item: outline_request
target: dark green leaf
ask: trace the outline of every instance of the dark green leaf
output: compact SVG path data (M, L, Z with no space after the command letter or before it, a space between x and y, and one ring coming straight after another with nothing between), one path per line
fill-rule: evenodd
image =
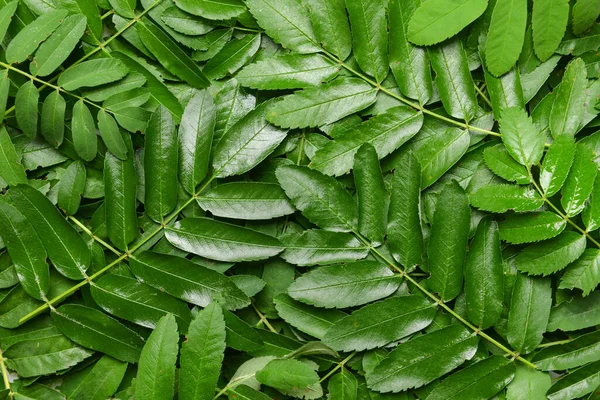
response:
M484 156L485 162L489 169L497 175L508 181L515 182L522 185L528 184L530 181L526 168L515 160L508 152L504 146L498 145L491 147L487 147L484 152Z
M97 143L96 130L94 120L89 109L83 100L79 100L74 104L72 112L71 130L73 133L73 145L78 155L85 161L91 161L96 157L97 151Z
M98 113L98 127L104 143L110 152L115 156L121 160L127 159L127 147L122 137L117 124L114 118L104 110L100 110Z
M593 291L600 282L600 250L596 249L586 249L581 256L574 262L568 266L560 282L559 288L570 289L577 288L582 290L584 297Z
M556 138L562 135L573 136L580 130L584 112L585 92L587 84L585 64L579 57L570 62L565 71L563 78L554 95L554 99L550 116L550 129L552 136Z
M569 373L554 384L546 394L548 399L553 400L565 400L579 398L597 389L600 384L600 362L596 362Z
M186 0L177 0L177 6L183 10L192 14L201 16L208 19L221 20L225 20L237 17L245 11L244 3L240 0L198 0L194 1Z
M545 394L551 385L551 379L549 374L538 371L528 366L522 365L517 365L515 376L513 380L508 386L506 396L507 400L546 400Z
M54 91L45 98L42 108L40 129L45 140L56 147L61 145L64 137L66 102L59 91Z
M518 212L533 211L542 206L543 200L534 190L514 185L491 184L478 189L475 193L470 196L471 204L479 209L496 213L503 213L510 209Z
M33 81L26 81L18 90L15 99L15 117L19 127L28 138L32 139L36 137L38 128L38 109L39 93Z
M520 244L540 241L553 238L562 232L565 228L567 224L565 220L556 214L551 212L542 211L537 213L509 214L504 221L499 223L500 231L500 238L503 240L513 244Z
M374 147L366 143L359 148L354 158L354 175L357 191L359 211L358 222L358 230L365 237L370 240L373 246L378 246L382 244L386 233L388 201L389 196L386 190L382 175L377 152Z
M68 166L58 185L58 206L65 211L66 214L70 215L74 215L79 208L82 196L85 190L86 178L86 170L84 165L79 161L75 161Z
M578 233L568 231L551 240L531 245L518 254L515 259L515 265L521 271L536 275L542 274L547 275L558 271L564 268L570 263L576 260L583 254L586 244L586 238Z
M318 308L295 301L286 294L280 294L273 299L278 316L291 325L299 330L317 338L322 339L330 328L338 321L344 318L347 314L338 310L327 310Z
M328 384L329 395L331 399L346 400L356 400L357 396L358 382L352 373L342 367L340 372L331 377Z
M593 332L585 334L568 343L549 347L536 354L532 360L538 368L545 371L554 370L563 370L575 368L588 363L600 360L600 332Z
M0 178L7 184L11 186L19 184L27 184L27 178L24 167L20 163L14 146L9 135L4 127L0 127Z
M598 170L598 166L594 161L595 155L593 151L584 144L578 144L576 148L573 162L563 186L562 191L561 203L566 214L571 217L576 215L583 211L586 201L592 192L597 174Z
M538 128L527 115L526 111L515 107L511 107L503 110L500 119L500 129L502 134L502 138L507 150L512 157L521 164L528 167L538 163L543 154L546 135L541 131Z
M126 372L128 364L117 360L104 354L93 366L85 368L83 371L74 373L66 377L61 385L60 389L69 399L86 398L97 400L106 399L116 392Z
M574 158L576 147L573 138L567 135L561 135L556 138L549 148L543 161L539 179L540 184L546 196L550 197L557 193L562 187L567 177Z
M547 328L549 332L559 329L563 331L573 331L590 327L600 324L600 291L595 291L586 297L581 297L577 296L569 302L564 302L552 309Z
M85 61L74 66L61 73L58 80L58 85L69 91L84 87L93 87L116 81L124 77L128 71L127 67L117 59L105 58Z
M260 47L261 39L260 33L256 35L248 35L240 39L235 39L226 44L221 51L206 63L202 71L208 79L214 80L222 78L229 74L232 74L245 65L253 57Z

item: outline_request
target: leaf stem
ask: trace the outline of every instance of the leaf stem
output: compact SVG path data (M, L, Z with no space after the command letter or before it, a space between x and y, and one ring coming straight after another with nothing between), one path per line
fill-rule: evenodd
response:
M491 108L493 108L492 104L490 100L477 85L478 84L474 84L474 86L479 95L485 102Z
M537 346L538 350L540 348L544 348L551 347L556 345L560 345L569 343L573 341L573 339L566 339L562 340L552 342L544 343L543 343Z
M258 309L254 303L255 302L251 302L251 304L254 310L257 314L259 316L260 320L257 326L261 323L265 323L263 324L273 333L277 333L277 331L270 323L265 315Z
M2 350L0 350L0 367L2 374L4 384L5 388L9 390L9 396L12 400L13 396L13 392L11 388L8 371L5 364L5 358L4 358Z
M118 257L122 255L122 253L117 250L109 244L97 236L90 230L81 222L77 219L71 215L67 217L72 221L86 233L91 237L91 239L99 243L112 252L118 256Z
M352 352L352 353L339 363L324 376L319 380L319 382L323 382L325 380L329 377L339 369L341 368L354 357L357 353L356 351Z

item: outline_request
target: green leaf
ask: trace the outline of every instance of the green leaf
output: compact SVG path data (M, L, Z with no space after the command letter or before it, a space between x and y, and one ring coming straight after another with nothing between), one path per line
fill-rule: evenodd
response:
M465 258L470 226L470 213L469 200L463 189L454 181L445 187L439 196L433 219L428 248L429 268L431 275L429 284L432 290L439 293L441 298L445 301L453 300L462 291L463 277L463 265Z
M6 70L0 71L0 117L4 118L6 110L6 107L9 95L10 85L10 81L8 77L8 69L4 69ZM1 25L0 28L1 30Z
M359 261L353 263L317 268L297 278L288 289L288 294L296 300L319 307L332 308L347 308L366 304L386 297L394 293L400 284L401 277L393 273L390 269L376 261Z
M47 142L57 147L61 145L64 137L65 123L66 102L59 91L54 91L46 97L42 106L41 120L41 124L40 128L42 135Z
M587 228L588 231L592 231L598 229L600 226L600 174L598 174L595 181L591 196L589 202L587 202L582 214L582 219Z
M507 400L546 400L545 394L551 385L551 379L549 374L538 371L528 366L521 365L517 365L515 376L511 383L508 386L506 396Z
M19 210L31 224L39 236L54 267L63 275L71 279L84 279L86 269L90 266L91 254L89 248L83 239L76 231L63 217L50 201L38 191L30 186L20 185L10 190L10 197L13 203L17 205Z
M398 296L365 306L337 322L329 329L324 337L323 342L335 350L342 351L361 351L381 347L410 335L423 329L432 322L436 312L436 305L419 296Z
M487 38L485 55L487 68L492 75L499 76L508 72L515 64L519 57L523 46L527 20L527 0L497 0L492 14Z
M237 17L244 13L246 9L244 3L240 0L198 0L194 1L188 0L178 0L176 3L177 7L189 13L213 20L226 20Z
M504 213L508 210L513 210L517 212L534 211L543 205L543 201L533 189L513 185L493 184L482 187L470 196L471 204L479 209L496 213Z
M234 310L249 305L249 299L229 278L217 272L201 266L183 258L155 253L143 252L130 259L130 267L137 278L144 283L173 296L205 308L212 301L219 302L225 309Z
M592 0L578 0L573 7L572 14L573 24L572 22L573 32L577 35L581 34L585 31L592 26L597 19L600 14L600 5L596 2Z
M305 395L295 396L310 399L321 397L320 396L314 397L314 393L309 393L313 390L312 386L316 385L320 388L318 375L309 365L300 361L291 359L271 360L267 365L256 373L256 379L262 384L279 389L282 393L298 392Z
M167 70L193 87L200 89L207 87L210 83L206 76L184 51L165 33L154 25L146 18L142 23L136 24L136 31L140 37L143 43L152 54Z
M575 141L569 135L561 135L556 138L549 148L544 158L540 172L539 182L546 196L549 197L557 193L562 187L566 180L573 162L576 149Z
M271 397L248 386L244 384L239 384L241 385L235 387L228 390L228 394L230 399L253 400L271 400Z
M354 178L357 191L359 211L358 222L358 231L371 242L373 246L378 246L382 244L386 233L387 217L388 205L387 200L389 196L384 183L379 162L378 155L375 149L372 145L365 143L359 149L356 153L354 159Z
M507 215L503 222L499 222L500 232L500 238L503 240L513 244L521 244L541 241L552 238L560 234L565 228L567 223L563 218L552 212L543 211L535 213L511 214Z
M214 176L221 178L244 173L250 170L266 158L286 137L287 131L269 124L265 118L266 110L271 102L264 102L242 118L226 132L215 146L213 158Z
M525 99L525 95L522 83L521 74L518 68L512 68L506 73L499 77L495 77L484 67L485 81L487 85L487 89L492 105L492 109L496 117L500 116L504 108L512 107L525 108L526 103Z
M469 251L466 257L464 271L466 307L468 319L482 329L486 329L494 325L499 319L503 310L504 288L504 273L500 243L498 224L490 219L484 219L479 222L476 233L469 246Z
M104 110L100 110L98 113L98 128L102 137L103 141L110 152L116 157L121 160L127 160L127 147L122 137L117 124L114 118Z
M375 102L377 90L367 83L357 78L339 78L318 87L305 89L286 96L280 101L272 103L267 112L267 120L279 126L287 128L303 128L330 124L367 107Z
M593 151L584 144L577 144L573 162L563 186L562 191L561 203L566 214L571 217L576 215L583 211L586 201L591 194L593 189L598 170L598 167L594 161L595 155Z
M544 349L535 355L532 360L538 368L545 371L556 370L565 370L575 368L600 359L600 332L593 332L579 336L574 340L565 344L549 347Z
M339 68L334 62L323 56L318 54L303 55L299 54L288 54L265 59L249 65L243 68L236 76L242 86L263 90L304 88L316 86L331 79L338 74Z
M154 329L165 314L169 314L175 317L182 332L186 332L191 319L190 313L187 304L171 296L129 277L113 274L103 275L90 289L93 299L102 309L113 315L136 324Z
M124 77L128 71L127 67L117 59L105 58L85 61L73 66L61 73L58 79L58 85L69 91L75 90L84 87L93 87L98 86L116 81Z
M532 121L528 116L525 110L516 107L512 107L503 110L500 119L500 128L502 141L505 145L507 150L512 157L521 164L527 167L537 164L543 155L546 136Z
M287 165L277 168L276 175L279 183L296 208L300 210L309 220L323 229L340 232L350 232L356 229L358 214L355 201L338 181L332 178L305 167Z
M132 151L127 160L121 160L109 153L105 154L104 169L105 203L107 210L113 210L106 213L106 223L108 232L108 236L114 245L121 250L126 250L128 244L136 238L138 233L138 225L136 211L136 174L134 166Z
M214 216L247 220L258 220L275 218L295 213L295 209L279 185L271 183L253 182L233 182L219 185L197 197L197 201L201 208L206 211L210 211Z
M24 167L21 164L10 137L4 127L0 127L0 178L10 186L27 183L27 178Z
M125 18L134 18L135 14L134 13L137 1L135 0L108 0L110 5L111 5L115 12Z
M186 35L204 35L213 30L216 26L210 21L208 21L200 17L195 16L183 11L177 7L172 6L164 10L161 16L161 20L169 27L177 32Z
M328 383L329 398L343 400L357 400L358 381L354 375L344 368L342 367L339 373L332 376Z
M5 202L0 201L0 226L2 233L2 238L7 249L19 280L22 285L24 290L31 296L39 300L44 300L49 287L49 270L46 260L46 252L41 241L33 227L25 217L13 206Z
M531 245L526 248L515 257L515 266L521 271L536 275L542 274L547 275L554 273L564 268L570 263L578 259L584 252L586 245L586 240L585 236L571 231L567 231L553 239Z
M86 17L80 14L75 14L65 18L47 40L42 43L37 51L33 60L30 65L30 70L31 74L39 76L47 76L54 72L68 57L74 49L82 36L86 27Z
M369 388L379 392L396 392L420 387L434 380L451 371L475 355L477 347L477 336L469 332L464 328L458 325L453 325L412 339L398 346L371 371L367 372L366 378Z
M338 310L329 310L321 309L295 301L286 294L280 294L273 298L278 317L299 330L319 339L323 338L328 330L338 321L347 316L347 314Z
M228 131L240 120L254 109L256 104L256 98L252 95L247 93L240 85L234 77L225 83L221 89L216 95L214 101L216 112L216 116L213 145L216 149L216 145L224 135Z
M128 364L117 360L104 354L93 366L84 369L83 371L75 373L66 377L60 387L61 391L67 396L72 399L81 398L88 398L96 400L104 399L111 396L115 393L124 377Z
M580 130L584 114L585 92L587 85L585 64L580 58L576 58L569 63L566 69L561 82L554 94L554 100L550 117L550 130L554 138L564 135L573 136Z
M367 245L363 244L356 238L352 234L313 229L305 231L301 233L289 233L279 237L285 249L279 256L288 262L301 266L308 266L324 264L332 264L362 259L368 255L369 249Z
M600 250L596 249L586 249L581 256L574 262L568 266L560 282L559 288L564 289L570 289L577 288L583 290L583 296L586 296L592 292L600 283Z
M260 232L239 226L205 218L188 218L176 222L174 226L166 228L166 237L171 244L183 250L211 259L222 261L249 261L265 259L278 254L284 249L278 239Z
M282 46L298 53L305 54L314 53L320 51L320 49L307 11L298 0L246 0L245 2L250 12L260 26L266 31L267 35Z
M39 93L33 81L28 81L20 86L15 97L15 117L19 127L28 138L32 139L36 137L38 128L38 109Z
M392 107L385 112L377 115L364 122L352 129L352 133L330 141L316 152L311 161L310 167L329 175L337 176L345 174L352 169L355 156L359 148L367 142L375 148L378 160L385 157L401 146L418 133L423 123L423 114L404 106Z
M487 147L484 151L484 159L487 166L495 174L508 181L515 182L522 185L528 184L530 181L526 168L515 160L508 152L504 146L500 145L498 145L491 147Z
M79 161L75 161L68 166L58 185L58 206L65 211L66 214L70 215L74 215L79 208L81 199L85 189L86 179L86 170L84 165Z
M93 118L89 109L83 100L79 100L75 104L72 111L71 130L73 133L73 144L78 155L85 161L90 161L95 158L98 150L95 124Z
M427 398L428 400L476 398L492 398L514 379L515 371L515 366L512 361L498 355L495 355L475 363L443 380L441 384L437 385Z
M463 47L462 42L458 39L453 39L440 45L429 48L428 52L431 62L432 67L436 74L435 80L443 106L447 113L456 118L469 121L474 118L478 108L473 79L469 70L467 55ZM435 0L430 2L426 2L414 14L411 23L422 8L426 5L431 5L439 0ZM449 2L453 1L444 0Z
M260 335L248 324L231 312L225 310L224 315L226 326L226 342L228 347L241 351L247 351L249 352L261 349L264 343Z
M362 71L375 78L378 83L383 81L387 77L389 70L389 64L387 55L388 45L386 23L386 9L387 1L383 0L346 0L346 5L349 16L352 31L353 47L353 53L356 60Z
M549 332L559 329L563 331L572 331L591 327L599 324L600 318L600 291L595 291L586 297L575 297L569 302L564 302L553 308L551 313L547 328Z
M328 51L337 56L340 60L344 60L349 56L352 49L352 37L346 11L345 0L303 0L302 3L308 10L310 19L318 42Z
M256 35L247 35L240 39L235 39L226 44L221 51L206 63L202 71L208 79L215 80L220 79L229 74L233 74L251 60L260 47L261 39L260 33Z
M432 81L427 51L410 43L407 37L407 31L409 22L420 2L415 0L390 1L388 5L389 47L389 61L392 72L402 94L412 99L418 100L421 105L427 103L433 94Z
M6 48L6 60L9 64L20 63L26 60L28 56L32 54L42 42L48 38L52 33L63 21L67 14L66 10L57 9L45 13L21 30L10 42Z
M482 15L487 7L487 0L435 0L428 2L423 2L417 9L410 20L407 31L408 39L414 44L422 46L427 46L441 42L455 35Z
M181 353L179 387L179 399L184 400L209 400L213 398L224 356L226 334L223 313L219 305L213 302L200 312L192 322L187 337L187 341L183 343Z
M51 313L54 322L64 335L79 345L104 353L119 360L133 363L137 363L145 340L135 332L131 330L113 318L95 309L81 305L73 304L68 304L60 307Z
M546 394L549 400L565 400L579 398L594 391L600 384L600 362L595 362L569 373L554 383L550 389Z
M527 354L533 351L542 342L544 333L548 324L552 302L552 293L551 282L548 278L531 277L524 274L517 274L517 276L512 293L506 330L506 339L511 346L522 354Z
M532 18L533 40L535 53L541 61L545 61L550 58L558 47L565 33L568 21L569 11L569 5L567 0L539 0L533 4Z
M144 208L148 216L156 222L161 222L165 216L175 209L177 202L177 186L178 143L175 125L170 112L167 108L160 106L152 115L148 123L146 134L144 157L145 185L145 199Z
M5 2L3 7L0 10L0 40L4 40L5 37L10 24L12 20L16 10L19 5L19 1L13 1L9 2Z
M409 268L422 262L424 248L420 212L421 169L418 161L413 154L409 153L399 163L402 167L395 171L392 181L388 220L388 245L394 258L405 267Z

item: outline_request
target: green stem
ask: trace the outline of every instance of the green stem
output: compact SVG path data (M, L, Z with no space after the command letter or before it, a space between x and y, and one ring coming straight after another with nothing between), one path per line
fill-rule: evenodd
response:
M261 324L262 323L273 333L277 333L277 331L270 323L265 315L258 309L254 303L255 302L251 302L251 304L254 310L257 314L259 316L260 320L257 326Z
M474 86L479 95L486 103L491 108L493 108L491 101L488 98L479 87L475 84Z
M319 380L319 382L323 382L325 380L329 377L339 369L341 368L354 357L357 353L356 351L352 352L352 353L339 363L332 369L323 377Z
M91 237L91 239L99 243L119 257L123 254L117 250L109 244L105 242L105 241L98 237L91 231L81 222L79 220L72 216L68 216L68 218L72 221L79 227L87 234Z
M11 388L8 371L5 364L5 359L3 355L3 353L0 349L0 367L2 374L4 385L6 389L9 389L9 396L12 400L13 396L13 392Z
M544 348L551 347L556 345L560 345L569 343L573 341L573 339L567 339L563 340L545 343L540 344L537 348Z

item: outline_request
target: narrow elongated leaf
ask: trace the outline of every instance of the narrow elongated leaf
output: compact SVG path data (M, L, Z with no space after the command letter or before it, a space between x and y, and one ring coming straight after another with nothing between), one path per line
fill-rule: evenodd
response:
M546 196L552 196L558 192L562 187L568 175L574 158L576 147L573 138L567 135L561 135L556 138L549 148L543 161L539 179L540 184Z
M296 208L300 210L309 220L324 229L341 232L350 232L356 228L358 216L356 205L349 193L335 179L308 168L288 165L279 167L276 172L279 183Z
M8 99L10 87L10 81L8 77L8 70L6 69L0 72L0 117L4 118L6 110L6 107ZM1 30L1 25L0 28Z
M220 373L221 366L224 356L226 334L225 323L222 310L218 304L213 302L200 312L192 322L187 337L187 341L182 345L181 356L179 397L183 400L195 400L210 399L214 398L214 392Z
M89 109L82 99L75 103L72 112L71 130L73 133L73 144L78 155L85 161L91 161L96 157L97 151L97 140L94 120Z
M79 208L80 202L85 189L86 179L86 170L84 164L77 160L69 165L58 185L58 206L62 209L69 215L74 215Z
M325 264L331 264L361 259L367 256L369 251L367 246L363 244L351 234L321 230L306 230L300 234L294 233L285 234L279 237L285 249L279 256L290 263L302 266Z
M352 31L353 47L353 52L357 62L361 69L369 75L374 77L377 82L381 82L388 76L389 66L387 53L388 47L386 22L386 2L383 0L346 0L346 5L348 12Z
M576 232L568 231L551 240L531 245L525 249L515 257L515 265L521 271L536 275L548 275L564 268L570 263L576 260L583 254L586 244L586 238Z
M213 215L223 217L247 220L255 220L270 219L294 213L295 209L279 185L270 183L254 182L233 182L217 186L209 191L201 194L197 199L198 204L206 211L210 211Z
M550 58L558 47L564 35L567 25L569 13L569 8L568 1L560 0L539 0L533 4L532 18L533 38L534 49L537 56L541 61L545 61Z
M562 277L560 283L559 288L571 289L575 288L582 289L584 297L593 291L600 282L600 251L597 249L586 249L583 253L580 258L567 267L565 273Z
M471 242L465 263L465 294L467 309L467 315L471 322L483 329L493 326L501 316L503 309L504 287L504 272L500 244L499 232L497 223L489 219L482 219L479 224L474 238Z
M13 1L9 2L6 2L4 6L0 10L0 40L4 40L6 34L10 24L12 20L16 10L19 4L18 1Z
M173 297L129 277L113 274L109 274L100 278L91 288L91 293L94 300L100 307L110 314L148 328L155 328L164 314L169 314L175 317L182 332L186 332L191 319L189 309L185 303Z
M209 81L202 71L198 67L180 47L166 34L146 19L141 23L136 24L136 30L146 48L151 52L168 71L192 86L199 89L205 88L209 85Z
M110 152L119 159L124 160L127 158L127 147L122 137L117 124L114 118L104 110L100 110L98 113L98 128L101 134L103 141Z
M480 188L470 197L471 204L479 209L496 213L503 213L510 209L518 212L533 211L542 206L543 200L533 189L512 185L491 184Z
M244 2L240 0L201 0L197 1L183 0L178 0L176 6L189 13L213 20L225 20L237 17L241 15L245 10Z
M458 325L454 325L414 338L405 343L401 344L394 350L372 370L366 374L368 386L375 391L384 392L397 392L422 386L451 371L465 361L473 357L477 348L477 336Z
M517 365L515 376L511 383L508 386L506 396L507 400L546 400L545 394L551 385L551 379L549 374L538 371L530 367L526 366Z
M279 126L287 128L303 128L333 123L349 115L359 111L371 105L376 99L377 90L362 80L355 78L339 78L325 85L315 88L309 88L284 97L281 101L272 103L267 112L267 120Z
M512 157L521 164L528 167L538 163L543 154L546 135L535 126L530 117L528 117L526 111L515 107L511 107L503 110L500 118L500 128L503 142L507 150Z
M90 266L91 254L84 240L75 230L61 215L48 198L30 186L20 185L10 190L10 196L14 204L18 204L19 210L31 224L38 234L55 268L63 275L71 279L82 279L86 270Z
M296 54L290 54L270 58L248 65L239 72L236 77L242 86L263 90L305 88L319 85L320 83L328 81L338 73L339 67L329 59L319 54L304 55Z
M417 159L410 152L401 162L402 167L396 170L392 181L392 185L388 218L388 244L394 258L404 266L409 268L422 262L423 242L420 213L420 181L421 169Z
M575 368L588 363L600 360L600 332L593 332L585 334L568 343L546 348L536 354L532 360L538 368L545 371L554 370L563 370Z
M591 196L589 201L586 205L582 214L582 219L588 230L589 231L597 230L600 226L600 174L598 174L595 181Z
M144 157L145 185L145 200L144 207L148 216L155 221L159 222L177 206L177 181L178 145L174 122L169 110L161 106L152 115L147 127Z
M552 212L543 211L536 213L510 214L505 220L499 223L500 231L500 238L503 240L513 244L518 244L536 242L552 238L560 234L565 228L567 223L563 218Z
M15 97L15 117L19 127L28 138L32 139L36 137L38 128L38 109L39 93L33 81L28 81L20 86Z
M96 400L104 399L111 396L115 393L124 377L128 366L127 362L122 362L104 354L96 363L77 374L69 375L67 379L63 380L60 389L69 398L88 398Z
M523 46L526 26L527 22L527 0L498 0L495 5L491 18L489 30L487 37L486 50L485 54L487 67L491 74L495 76L503 75L511 69L518 59Z
M274 237L246 228L206 218L188 218L177 222L173 227L166 228L166 237L173 245L183 250L211 259L222 261L248 261L266 259L279 253L284 249L280 241Z
M54 91L46 97L42 106L41 121L40 127L42 135L47 142L57 147L62 144L64 136L65 122L66 102L59 91Z
M568 216L574 216L583 211L586 201L592 192L598 171L598 167L594 160L595 156L593 151L584 144L578 144L576 148L574 159L571 168L562 188L562 192L561 203L565 211Z
M526 103L525 95L521 79L521 74L518 68L512 68L506 73L499 77L495 77L484 67L485 79L489 96L492 103L492 107L495 117L501 116L502 109L510 107L515 107L524 108Z
M302 54L314 53L320 50L307 10L303 7L301 3L295 0L246 0L246 4L251 14L256 19L258 23L274 41L289 49Z
M202 71L206 75L208 79L214 80L223 78L228 74L232 74L245 65L254 55L258 50L260 46L261 38L259 34L255 35L248 35L238 40L233 40L226 44L221 51L206 63Z
M224 84L222 88L215 97L214 102L216 110L216 116L213 148L217 144L227 131L251 111L255 108L256 100L255 96L248 93L243 89L236 79L231 79Z
M20 163L14 146L8 133L4 127L0 127L0 178L9 185L12 186L19 184L27 184L27 178L24 167Z
M105 154L104 171L105 201L106 210L113 210L106 213L106 222L108 233L110 239L116 247L122 250L126 250L128 244L135 239L138 233L137 217L136 212L136 175L134 167L133 156L131 155L125 160L121 160L109 153Z
M308 10L310 19L318 42L328 51L334 54L341 60L345 60L349 55L352 49L352 37L346 11L345 0L303 0L302 3Z
M456 118L469 121L473 119L477 110L477 104L473 80L470 73L467 56L460 39L453 39L445 43L429 48L428 51L432 66L436 74L435 80L442 102L447 113ZM413 16L412 22L417 14L424 6L421 6Z
M46 260L46 252L41 241L33 227L30 223L16 208L5 202L0 202L0 226L2 233L2 238L8 251L18 277L25 291L31 296L39 300L44 300L49 287L49 270Z
M506 338L509 344L516 350L523 354L531 353L541 342L548 323L552 301L552 292L550 280L546 278L532 277L522 274L518 274L513 288L507 325Z
M548 399L553 400L563 400L579 398L594 391L600 384L600 362L596 362L569 373L554 384L546 394Z
M515 160L508 152L504 146L498 145L497 146L489 147L484 150L484 159L488 168L497 175L506 180L520 184L528 184L530 181L526 168Z
M144 339L121 323L98 310L81 305L73 304L68 304L60 307L52 313L52 319L63 334L76 343L93 350L100 351L122 361L137 363L144 344Z
M141 353L136 380L135 389L136 396L142 398L152 400L156 400L172 398L174 394L175 378L175 366L177 359L179 339L175 318L172 314L167 314L160 319L154 330L148 339Z
M60 24L67 14L66 10L56 9L58 10L52 10L43 14L25 27L12 39L6 48L6 60L9 64L23 62L36 50L40 43L47 39Z
M580 128L584 113L585 92L587 85L585 63L579 57L570 62L565 71L563 78L554 95L554 100L550 117L550 129L552 136L556 138L562 135L574 136Z
M365 304L388 296L395 292L401 282L401 277L393 273L390 269L376 261L360 261L336 266L323 267L312 270L308 273L296 279L288 289L288 294L296 300L319 307L332 308L347 308Z
M586 297L576 297L569 302L564 302L552 309L547 327L549 332L559 329L563 331L572 331L598 325L600 320L600 291L595 291Z
M364 307L339 321L326 332L323 342L335 350L342 351L360 351L380 347L405 337L426 327L432 322L436 311L436 305L419 296L402 296L400 297L393 297Z
M131 259L130 266L136 277L145 283L160 290L191 303L204 307L213 301L219 302L224 308L233 310L247 306L249 302L248 297L227 277L217 272L193 263L183 258L155 253L144 252Z
M509 360L501 356L495 355L474 364L454 374L442 381L430 394L427 398L431 400L475 398L491 398L511 382L515 374L515 365Z
M443 300L448 301L453 299L462 291L463 275L463 264L465 260L466 249L470 225L470 211L468 198L464 191L454 180L442 191L438 200L433 220L428 249L429 267L431 273L430 286L434 291L438 292Z
M354 177L357 190L359 211L358 220L358 229L361 234L371 241L373 246L378 246L382 244L386 233L388 202L389 195L386 190L382 175L377 153L374 147L367 143L359 148L354 158Z
M124 77L128 71L127 67L117 59L107 58L102 58L93 60L85 61L74 66L61 73L58 80L58 85L63 87L66 90L74 90L83 87L93 87L116 81Z
M355 156L359 148L367 142L375 148L378 160L385 157L405 143L419 131L423 122L423 114L404 106L390 108L385 112L377 115L365 122L352 129L352 133L329 142L316 152L311 161L310 167L329 175L337 176L345 174L352 168Z
M224 315L226 326L226 339L227 347L233 348L240 351L254 351L262 348L264 343L260 335L248 324L231 312L225 310Z
M338 310L328 310L318 308L298 302L294 300L286 294L280 294L273 299L277 315L290 325L318 339L323 339L327 331L338 321L347 316L347 314Z
M267 108L271 102L265 102L246 115L226 132L215 146L213 158L213 166L216 176L221 178L245 173L262 161L285 139L287 131L269 124L265 118Z
M84 32L87 20L84 15L78 14L67 16L48 39L42 43L39 49L36 53L32 63L30 65L30 71L33 75L42 76L46 76L52 73L66 60L77 44Z

